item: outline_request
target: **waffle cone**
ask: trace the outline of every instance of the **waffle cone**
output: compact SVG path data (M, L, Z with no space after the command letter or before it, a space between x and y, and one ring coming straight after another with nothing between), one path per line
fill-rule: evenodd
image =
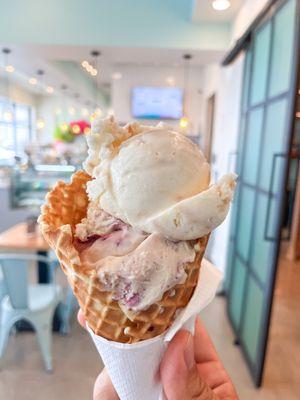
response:
M92 178L83 171L78 171L72 176L71 183L58 182L52 191L48 193L46 204L42 207L39 222L44 238L55 251L59 260L82 310L89 326L95 334L114 341L125 343L132 343L151 338L163 333L171 324L177 310L186 306L191 298L198 281L201 262L208 239L208 235L199 239L199 250L194 261L185 265L187 276L186 281L165 292L161 300L156 302L147 309L136 313L124 312L121 305L113 298L113 293L103 290L95 270L91 270L88 266L81 262L79 254L73 244L75 227L86 215L88 203L86 191L86 183Z

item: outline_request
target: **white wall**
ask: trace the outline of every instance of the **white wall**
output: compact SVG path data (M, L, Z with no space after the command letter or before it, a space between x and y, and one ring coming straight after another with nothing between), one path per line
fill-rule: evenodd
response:
M12 80L12 77L9 86L9 94L11 101L21 104L30 105L34 110L33 123L35 123L35 118L43 118L45 122L45 128L41 131L36 131L35 124L33 129L37 135L37 139L42 143L48 143L53 141L53 133L56 125L65 122L69 122L73 120L89 118L87 117L82 117L81 110L84 106L78 101L69 97L64 97L55 95L47 95L43 96L35 94L21 86L18 82ZM6 83L3 78L0 77L0 96L7 97L7 88ZM68 109L70 106L74 107L76 112L73 116L68 113ZM58 116L56 116L54 111L59 107L63 112ZM107 110L103 109L103 113Z
M9 95L12 101L18 103L27 105L31 106L35 106L37 101L37 97L31 92L27 90L18 84L14 82L11 82L9 86ZM7 96L7 90L6 83L3 78L0 78L0 96L8 97Z
M239 38L243 34L253 21L255 18L268 2L270 0L245 0L242 6L236 16L232 24L231 41L232 43Z
M183 69L179 67L172 68L155 66L147 67L142 66L140 67L125 66L117 69L122 75L122 79L113 81L112 86L112 108L117 118L121 122L127 122L133 120L131 113L131 91L134 86L169 86L166 82L166 78L172 76L175 80L175 86L183 88ZM202 110L203 106L201 90L203 85L202 68L191 68L188 92L187 97L187 105L188 115L191 125L188 133L196 135L202 131L203 118L202 117ZM177 126L179 121L170 121L166 122ZM144 121L149 124L150 122Z
M42 118L45 123L45 128L38 132L38 138L41 143L49 143L53 142L53 134L56 126L64 122L68 123L68 122L76 120L83 119L81 112L82 105L75 99L73 100L59 96L53 95L51 96L40 96L38 100L37 106L36 113L37 118ZM75 114L71 116L68 112L68 107L73 107L75 110ZM56 108L61 110L61 114L57 115L55 113Z
M204 71L204 79L205 85L203 91L204 104L206 109L206 100L214 93L216 94L214 128L212 147L212 178L215 182L225 173L234 171L236 157L229 154L235 153L237 149L237 143L239 131L240 109L240 104L242 84L243 60L244 58L242 54L233 64L227 67L223 68L217 65L211 65L206 67ZM216 229L212 234L207 252L207 255L214 264L224 272L226 268L229 237L230 219L230 214L221 226Z
M231 157L231 162L229 166L229 154L237 151L237 143L239 131L240 111L241 94L242 90L243 82L242 82L244 54L241 54L231 65L224 67L215 64L206 66L204 70L204 85L203 89L204 117L206 114L206 101L211 94L216 93L216 97L214 127L214 133L212 145L213 160L212 167L212 175L215 180L225 173L234 170L236 157ZM230 217L229 214L224 223L214 231L211 237L207 254L213 263L225 273L227 261L227 254L229 239ZM232 24L232 35L231 40L232 44L243 34L255 18L266 4L268 0L245 0Z

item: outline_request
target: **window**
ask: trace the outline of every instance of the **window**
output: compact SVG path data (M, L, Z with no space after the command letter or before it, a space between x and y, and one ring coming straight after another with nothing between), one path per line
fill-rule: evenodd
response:
M24 150L27 144L32 138L32 128L31 117L32 111L30 106L23 105L14 103L10 103L7 99L0 98L0 158L6 158L5 154L12 152L16 155L20 156L24 156Z

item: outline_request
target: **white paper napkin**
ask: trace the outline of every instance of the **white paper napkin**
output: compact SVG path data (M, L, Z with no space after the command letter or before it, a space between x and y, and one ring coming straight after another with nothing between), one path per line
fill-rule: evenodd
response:
M159 368L160 362L169 342L179 329L183 328L187 329L193 333L195 316L211 302L215 295L221 280L222 274L208 260L203 260L200 272L200 278L193 295L187 307L180 312L169 329L163 334L157 337L134 344L126 344L110 341L94 334L92 330L88 327L89 332L108 372L112 382L121 400L158 400L161 395L162 389L159 377Z

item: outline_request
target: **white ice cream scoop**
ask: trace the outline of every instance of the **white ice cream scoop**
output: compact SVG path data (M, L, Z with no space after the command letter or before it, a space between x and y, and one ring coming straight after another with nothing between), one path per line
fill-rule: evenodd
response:
M174 240L190 240L199 238L209 233L223 222L228 212L233 195L237 175L232 173L223 176L217 184L213 185L206 190L192 197L185 199L159 214L149 219L142 222L138 227L147 232L158 232L164 236Z
M108 213L124 221L134 227L140 228L149 233L157 232L173 240L185 240L196 239L208 233L222 222L227 214L234 189L236 176L232 173L222 178L219 183L209 188L210 174L210 167L198 146L182 134L162 125L155 127L147 127L136 124L121 129L112 119L95 122L92 131L94 140L88 140L89 148L89 156L93 155L93 161L88 165L93 165L92 174L94 179L88 183L88 197Z

